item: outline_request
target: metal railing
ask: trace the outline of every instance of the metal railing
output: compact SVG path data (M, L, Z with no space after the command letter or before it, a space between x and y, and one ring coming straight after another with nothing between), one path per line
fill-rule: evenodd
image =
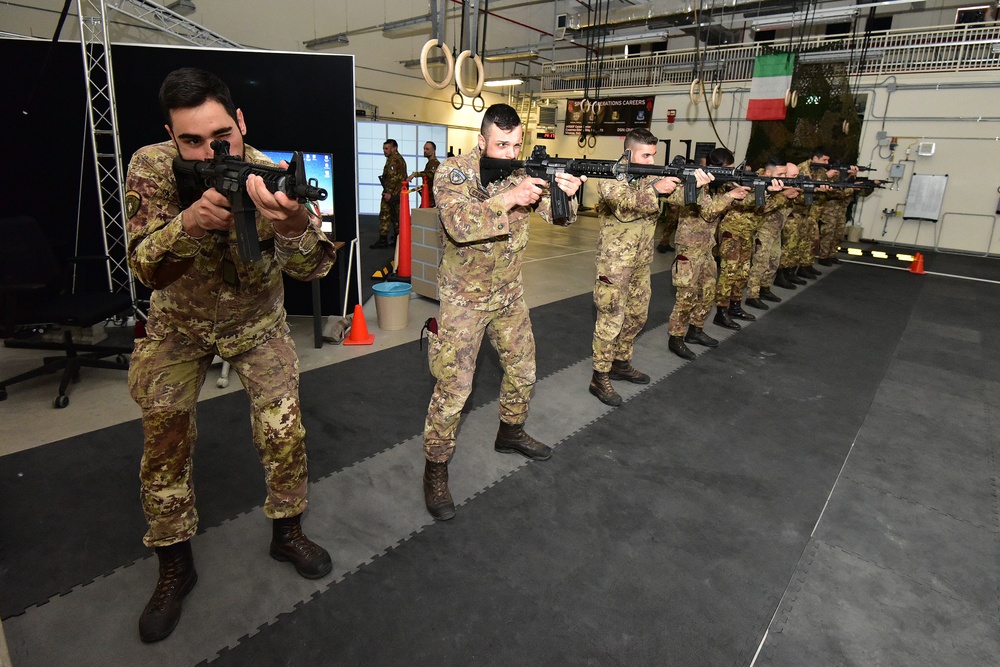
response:
M982 24L888 31L872 33L865 44L863 36L818 37L795 43L768 42L676 51L646 55L605 57L598 68L585 60L566 61L543 65L542 94L601 89L605 91L663 87L676 84L689 85L696 75L707 83L749 81L752 77L754 57L768 53L794 51L802 56L801 62L844 62L848 75L880 75L946 71L950 72L1000 69L1000 21Z

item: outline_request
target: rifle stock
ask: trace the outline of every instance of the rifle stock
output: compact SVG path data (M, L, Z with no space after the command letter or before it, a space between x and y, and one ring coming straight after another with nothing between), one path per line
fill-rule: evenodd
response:
M256 224L257 209L247 190L246 183L248 175L253 174L260 176L270 193L280 192L300 202L325 200L328 195L326 190L318 187L315 179L306 179L304 162L301 151L294 152L292 160L286 169L246 162L241 157L229 155L229 142L216 140L211 143L214 153L213 158L206 160L182 160L179 155L173 159L173 168L177 183L182 209L188 208L210 188L214 188L229 199L234 218L239 256L245 261L257 261L261 259L261 254Z

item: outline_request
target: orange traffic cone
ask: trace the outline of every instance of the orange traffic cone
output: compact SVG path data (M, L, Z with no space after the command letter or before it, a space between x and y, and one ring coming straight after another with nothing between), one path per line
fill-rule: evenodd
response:
M430 189L428 181L425 177L421 187L421 199L420 208L431 208L430 199Z
M921 275L925 273L924 266L924 258L921 252L917 252L914 259L909 268L909 271L912 273Z
M396 266L397 276L408 280L411 276L412 265L411 230L411 216L408 184L404 181L401 196L399 222L399 231L397 241L398 260Z
M350 332L348 336L343 342L344 345L369 345L373 343L375 337L374 334L369 334L362 307L359 303L355 307Z

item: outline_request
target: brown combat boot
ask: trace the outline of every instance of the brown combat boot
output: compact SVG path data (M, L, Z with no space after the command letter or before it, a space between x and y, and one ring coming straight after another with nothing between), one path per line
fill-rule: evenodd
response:
M518 453L535 460L545 460L551 457L552 453L551 448L528 435L521 424L507 424L501 420L495 444L495 451L503 453Z
M589 387L590 393L596 397L603 403L613 407L622 406L623 400L611 384L609 374L594 370L592 378Z
M426 506L433 519L440 521L449 520L455 516L455 506L448 487L448 462L439 463L426 460L423 478L423 486Z
M670 335L668 343L668 349L685 360L692 360L696 358L696 354L688 348L685 344L683 336L678 336Z
M650 384L650 376L637 370L631 365L630 360L614 360L609 375L610 379L615 380L622 380L637 384Z
M298 573L303 577L309 579L316 579L324 577L332 571L332 561L328 552L305 536L301 529L301 514L291 517L273 520L273 528L272 539L270 546L270 554L275 560L292 563Z
M178 624L181 615L183 598L192 590L197 581L197 573L194 566L190 540L163 547L156 547L155 551L159 560L159 578L153 594L142 613L139 620L140 639L146 643L158 642L169 636Z

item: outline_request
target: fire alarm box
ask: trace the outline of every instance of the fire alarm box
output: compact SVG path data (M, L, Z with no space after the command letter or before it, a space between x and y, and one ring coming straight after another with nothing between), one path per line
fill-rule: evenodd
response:
M668 109L667 112L667 119L668 123L674 123L676 118L676 109Z

